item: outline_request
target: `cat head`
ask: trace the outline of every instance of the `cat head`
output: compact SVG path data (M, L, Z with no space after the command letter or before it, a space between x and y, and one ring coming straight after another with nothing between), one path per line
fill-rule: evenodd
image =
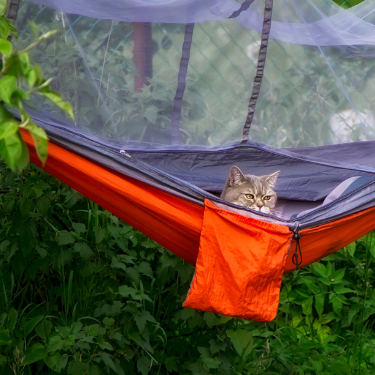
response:
M265 213L271 213L276 204L277 196L274 190L275 185L280 172L280 170L271 174L262 176L244 175L238 167L232 166L230 170L228 179L225 185L221 198L229 202L249 208L253 210Z

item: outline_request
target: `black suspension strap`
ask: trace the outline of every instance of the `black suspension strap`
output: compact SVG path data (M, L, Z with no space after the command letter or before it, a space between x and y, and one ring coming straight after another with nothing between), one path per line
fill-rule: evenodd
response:
M194 28L195 23L190 23L186 24L183 44L182 48L182 52L178 76L178 83L175 95L174 102L174 106L172 114L171 123L171 144L180 144L180 121L181 117L182 101L186 85L186 79L187 73L193 34ZM228 18L234 18L240 15L242 12L247 10L254 0L245 0L238 9L231 14Z
M185 28L185 32L181 58L178 76L178 83L176 92L174 100L174 106L172 115L171 136L171 144L180 144L180 122L182 103L182 99L184 94L186 83L186 78L190 56L190 51L192 42L192 38L194 29L194 23L188 23Z
M255 108L260 91L264 70L266 59L269 37L270 32L271 28L272 10L273 6L273 0L265 0L264 18L263 21L262 34L261 43L259 51L257 67L256 75L254 81L252 93L249 103L248 108L248 113L245 124L243 130L243 139L242 144L246 144L249 138L249 133L250 129L254 116Z
M298 231L298 225L293 231L292 229L293 234L292 238L296 241L296 246L295 251L292 258L292 262L296 265L296 270L298 270L300 265L302 264L302 255L300 243L300 240L302 236Z
M230 18L235 18L240 15L243 11L246 11L249 7L254 1L255 0L247 0L243 2L238 10L234 11L231 16L227 17Z
M16 20L17 18L20 0L11 0L8 7L7 18L15 25ZM12 37L12 34L10 34L8 38L8 41L10 41Z

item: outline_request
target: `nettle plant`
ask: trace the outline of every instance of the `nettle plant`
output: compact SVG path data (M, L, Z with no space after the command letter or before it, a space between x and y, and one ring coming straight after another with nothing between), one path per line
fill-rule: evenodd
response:
M48 138L44 130L33 123L25 107L30 100L30 96L35 94L44 96L66 112L72 117L74 117L71 105L63 101L60 95L51 89L50 85L51 79L45 79L39 65L31 63L28 51L55 33L53 30L39 36L35 26L30 22L34 35L34 41L21 51L14 51L12 44L9 40L12 35L17 38L17 31L13 25L4 15L7 9L7 0L0 0L0 55L1 59L0 72L0 155L13 171L21 171L27 164L29 160L29 153L20 133L20 129L28 130L34 140L37 153L40 160L44 163L47 157ZM13 114L17 112L17 119Z

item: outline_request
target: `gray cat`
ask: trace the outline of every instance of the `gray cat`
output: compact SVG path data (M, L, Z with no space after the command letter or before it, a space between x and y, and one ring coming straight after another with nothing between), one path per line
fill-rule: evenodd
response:
M244 175L238 167L232 166L229 173L229 177L226 183L223 191L221 195L221 199L239 205L264 213L272 213L272 211L275 207L277 199L277 195L273 189L275 186L278 175L279 177L280 170L271 174L262 176Z

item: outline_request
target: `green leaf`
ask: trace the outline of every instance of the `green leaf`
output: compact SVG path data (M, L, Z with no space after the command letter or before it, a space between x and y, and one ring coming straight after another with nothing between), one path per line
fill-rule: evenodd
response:
M338 285L334 287L334 291L338 294L352 293L356 292L355 291L349 288L347 288L342 285Z
M12 334L13 329L15 328L18 316L18 312L16 309L12 308L11 308L8 314L8 322L7 327Z
M21 146L22 150L21 151L21 155L18 160L17 167L17 171L22 171L28 165L29 159L29 152L27 147L25 143L22 138L21 139L19 132L18 135L21 140Z
M158 109L156 106L152 105L153 106L148 106L143 115L148 121L154 124L156 122L158 115Z
M11 43L6 40L2 39L0 39L0 55L7 57L11 55L13 51L13 47Z
M357 243L354 242L350 243L350 244L346 246L346 248L349 254L353 257L355 253L356 249L356 244Z
M15 121L5 121L1 123L0 124L0 140L8 137L13 135L17 133L18 129L18 123Z
M315 284L315 283L308 279L302 278L302 280L307 286L312 293L316 294L320 293L320 289L318 285Z
M228 336L232 343L236 351L240 356L245 358L252 352L253 346L253 338L250 332L240 329L235 331L230 329L226 331L227 336Z
M372 232L371 239L369 246L370 251L371 255L375 258L375 236Z
M216 315L210 312L205 312L203 316L203 318L209 328L212 328L214 326L216 319Z
M221 363L221 361L216 359L210 358L204 358L203 360L203 364L209 369L214 369L219 367Z
M82 242L79 242L74 245L74 251L79 253L82 258L82 259L87 260L91 258L94 254L94 253L91 249L86 243Z
M56 352L60 351L63 347L64 346L64 342L61 337L62 336L56 335L49 338L48 351L49 352Z
M339 316L341 316L342 307L343 305L342 300L337 295L333 294L334 295L331 295L330 301L332 304L333 309L335 313Z
M99 343L99 345L102 350L106 350L113 351L113 348L111 344L107 342L101 342L103 343Z
M18 34L17 30L11 21L7 18L5 18L5 20L8 25L10 29L10 30L16 39L18 39Z
M36 83L37 83L38 79L39 79L37 70L30 66L30 67L28 71L25 75L26 80L28 84L29 88L33 88Z
M78 333L82 328L83 326L84 325L80 322L74 322L73 324L72 322L71 329L71 333L74 334Z
M11 75L6 75L0 79L0 88L1 86L0 95L0 99L10 106L12 106L11 97L16 86L17 82L15 77Z
M177 373L178 369L177 364L176 357L168 357L164 362L165 365L168 372L172 372L173 371Z
M66 367L68 359L68 355L64 354L62 357L60 353L55 353L54 355L45 357L44 360L45 364L54 371L59 372Z
M126 286L121 286L118 288L118 292L121 296L126 297L130 295L131 295L135 294L136 290L134 288L124 285Z
M106 234L106 230L102 228L98 227L95 227L93 230L95 234L95 239L97 244L100 244L104 238Z
M33 209L34 205L32 200L24 198L23 197L20 201L20 210L23 217L27 216L32 209Z
M61 230L58 234L58 241L59 245L64 245L71 244L75 242L75 239L73 235L69 232L65 230Z
M3 335L0 334L0 346L3 345L4 345L8 346L12 344L12 340L9 336Z
M319 316L319 318L322 314L324 310L324 302L325 298L324 294L316 294L315 297L315 308Z
M84 329L87 336L90 336L95 337L99 335L99 324L92 324L94 325L86 326Z
M46 349L43 345L39 344L34 344L32 347L27 349L25 353L25 356L22 362L22 365L25 366L46 358L48 354Z
M153 271L149 263L147 262L141 262L138 266L138 271L143 274L147 275L151 277L153 277Z
M51 205L51 203L50 199L45 196L41 196L36 202L36 206L40 214L44 217L46 216L49 209Z
M85 224L81 223L77 223L73 222L72 225L75 231L80 234L80 233L84 233L86 232L86 228Z
M61 95L56 92L50 90L43 91L39 93L46 97L50 100L56 105L68 113L71 118L74 119L74 115L73 110L71 104L62 100Z
M98 366L96 365L91 365L89 369L88 375L101 375L101 372Z
M42 314L31 319L26 325L24 329L24 331L26 335L30 334L38 323L42 320L44 316Z
M313 263L312 266L314 273L321 277L322 278L326 278L328 277L330 273L328 269L321 263L315 262L317 263Z
M0 123L4 122L5 121L14 120L14 116L9 112L5 105L5 104L0 102Z
M349 308L348 315L348 324L350 325L352 323L353 319L355 316L359 311L359 309L355 308L351 308L350 310Z
M302 306L303 312L305 315L309 315L312 314L313 297L312 296L303 301Z
M22 67L22 65L19 57L19 53L13 53L7 60L7 67L8 67L7 71L7 75L9 76L13 76L18 79L20 79L24 77L24 73Z
M212 368L217 368L221 365L221 361L217 360L219 359L209 358L205 358L203 359L203 363L207 368L211 369Z
M330 277L332 283L340 282L343 278L344 277L346 268L342 268L334 272Z
M321 342L324 342L327 337L329 336L330 332L330 328L328 326L322 325L317 328L317 333L319 338Z
M33 138L36 151L39 158L43 164L45 163L48 155L48 138L46 132L41 128L31 122L29 122L25 127L29 132L32 137Z
M3 39L7 39L8 36L10 31L10 28L5 18L1 17L0 18L0 37ZM3 1L5 0L0 0Z
M108 329L112 328L115 322L115 319L106 317L103 319L103 323L107 329Z
M108 353L102 352L100 352L99 355L100 357L103 361L107 367L108 368L112 369L116 374L117 370L116 367L111 357Z
M3 17L6 13L7 9L7 1L5 0L0 0L0 14L1 18L3 18L2 15Z
M137 361L137 371L143 375L147 375L148 374L150 370L150 366L151 362L149 358L145 356L141 356Z
M44 340L48 340L47 339L51 332L52 328L52 323L48 320L45 319L39 323L35 328L35 330L38 336Z
M88 369L88 365L87 364L82 362L83 361L72 360L74 361L70 361L68 365L68 373L74 375L81 375L86 374Z
M23 153L23 149L21 140L18 133L3 139L0 142L0 155L5 161L8 165L13 171L17 171L20 159ZM1 81L0 84L1 86Z
M0 355L0 366L5 366L8 362L7 357L1 354Z
M330 280L327 278L318 278L318 280L322 283L327 286L330 286L332 284Z

